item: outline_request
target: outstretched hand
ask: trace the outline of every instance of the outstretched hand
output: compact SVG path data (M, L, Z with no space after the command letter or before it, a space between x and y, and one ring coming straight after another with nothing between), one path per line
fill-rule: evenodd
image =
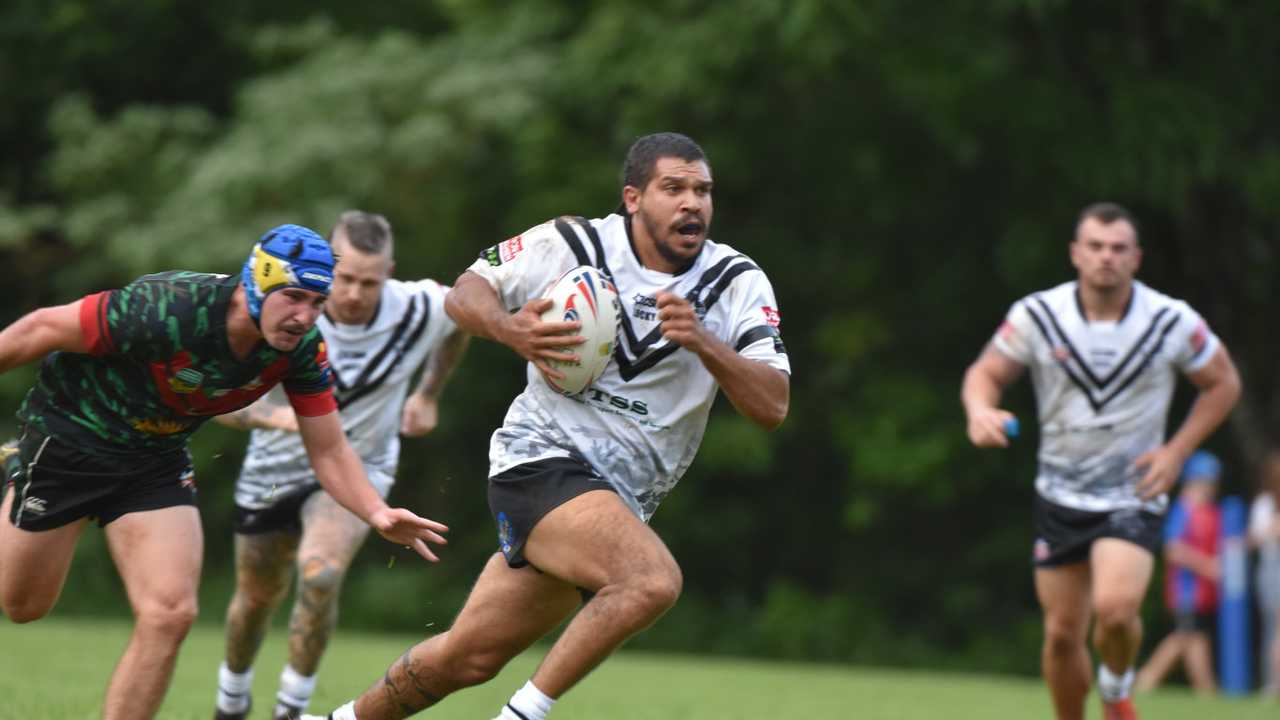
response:
M571 334L581 329L581 323L574 321L543 322L540 314L552 307L553 301L547 298L540 298L528 302L517 312L509 316L503 327L502 335L499 340L513 349L522 357L535 365L539 371L556 380L562 379L566 376L551 365L552 360L570 363L580 362L579 356L565 349L586 342L585 336Z
M1135 467L1146 472L1136 486L1139 497L1143 500L1150 500L1170 490L1178 479L1185 459L1180 453L1166 445L1140 455L1134 462Z
M436 562L438 558L427 544L428 542L443 546L448 543L441 533L448 532L448 527L443 524L417 515L407 509L385 507L372 514L369 518L369 524L381 535L390 542L410 548L429 561Z

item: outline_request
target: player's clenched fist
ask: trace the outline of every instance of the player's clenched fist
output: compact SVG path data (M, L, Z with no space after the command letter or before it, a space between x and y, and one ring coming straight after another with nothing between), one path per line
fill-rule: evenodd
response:
M665 338L685 348L695 352L699 351L706 341L707 331L697 316L692 304L686 299L675 294L663 291L656 294L656 304L662 333Z

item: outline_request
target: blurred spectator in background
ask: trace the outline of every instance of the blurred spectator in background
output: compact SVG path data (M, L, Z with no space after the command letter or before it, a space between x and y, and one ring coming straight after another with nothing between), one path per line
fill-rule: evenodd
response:
M1181 657L1190 686L1199 694L1212 694L1216 691L1211 637L1218 609L1218 588L1221 571L1220 555L1221 513L1215 502L1221 470L1221 462L1211 453L1201 450L1193 454L1184 465L1182 490L1165 523L1166 604L1174 618L1175 628L1157 647L1147 664L1139 671L1135 687L1140 691L1149 691L1158 686Z
M1263 629L1262 662L1261 660L1263 693L1272 698L1280 698L1280 635L1276 632L1280 624L1280 517L1276 514L1280 505L1280 448L1270 452L1263 464L1260 475L1259 491L1252 504L1248 532L1249 544L1259 552L1256 574L1256 589Z

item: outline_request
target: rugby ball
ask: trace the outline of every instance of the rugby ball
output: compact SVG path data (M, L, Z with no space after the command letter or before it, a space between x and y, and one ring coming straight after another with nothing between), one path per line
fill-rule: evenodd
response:
M549 361L551 366L565 375L562 379L554 379L544 374L543 378L551 388L565 395L574 395L580 393L601 377L610 362L617 336L620 313L618 293L614 284L595 267L583 265L570 269L552 284L542 297L552 300L552 306L541 314L541 319L545 322L578 321L582 327L575 333L587 339L579 345L565 346L565 350L576 353L580 358L578 362Z

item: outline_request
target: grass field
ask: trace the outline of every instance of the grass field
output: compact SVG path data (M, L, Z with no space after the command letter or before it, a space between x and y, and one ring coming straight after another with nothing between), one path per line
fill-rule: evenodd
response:
M555 720L714 720L746 718L908 720L974 720L1051 718L1046 693L1036 680L992 676L893 671L859 667L735 660L622 652L607 662L557 706ZM126 641L128 625L114 621L52 619L25 626L0 625L0 720L93 720L99 717L98 707L109 672ZM313 709L327 711L366 688L416 637L339 632L324 663ZM198 625L185 644L160 719L210 720L217 664L221 658L221 630L215 625ZM1280 717L1280 708L1254 699L1200 700L1176 688L1139 699L1145 718L1160 720L1251 720ZM536 651L516 659L494 682L452 696L422 717L488 720L527 678L538 658ZM260 717L267 717L283 655L283 632L269 636L259 663L254 691ZM1090 702L1090 719L1099 715L1095 702Z

